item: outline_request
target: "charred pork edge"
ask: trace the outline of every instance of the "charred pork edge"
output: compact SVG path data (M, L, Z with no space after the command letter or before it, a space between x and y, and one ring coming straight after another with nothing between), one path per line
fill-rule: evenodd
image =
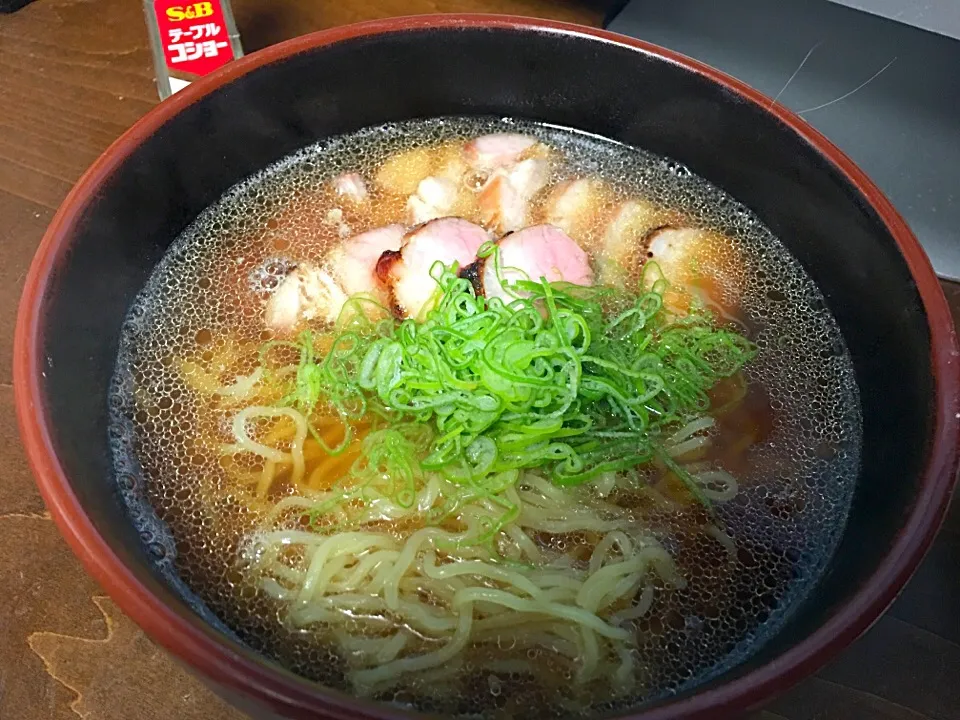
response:
M375 276L381 287L387 300L388 307L394 316L401 319L403 316L402 310L397 302L391 280L391 275L394 268L398 263L402 262L402 254L401 250L386 250L381 254L376 263L375 270Z
M493 255L489 255L485 258L478 258L472 263L464 267L458 271L458 277L468 280L473 287L475 294L479 297L486 297L483 277L486 263ZM505 239L517 231L510 231L505 233L493 243L498 246Z
M458 271L458 277L468 280L471 284L477 297L485 296L483 283L483 274L486 258L478 258L472 263L465 266Z
M641 251L643 260L640 264L641 268L652 256L650 250L650 246L657 236L657 235L665 230L671 229L678 230L676 226L670 223L665 223L654 228L648 231L642 236L640 244L642 249Z

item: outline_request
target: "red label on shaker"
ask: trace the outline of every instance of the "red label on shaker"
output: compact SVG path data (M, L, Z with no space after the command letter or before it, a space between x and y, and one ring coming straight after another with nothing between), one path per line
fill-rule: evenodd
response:
M241 55L243 51L229 0L210 0L198 2L185 2L181 0L143 0L149 39L153 54L157 88L162 100Z
M201 2L185 3L181 0L156 0L154 6L163 54L167 66L171 71L194 74L200 76L210 73L235 58L225 18L219 2L215 0Z

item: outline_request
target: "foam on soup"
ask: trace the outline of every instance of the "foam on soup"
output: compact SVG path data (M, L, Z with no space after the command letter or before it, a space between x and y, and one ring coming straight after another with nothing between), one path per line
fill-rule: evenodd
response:
M236 186L177 238L132 306L123 329L113 390L111 438L119 489L157 565L200 613L217 627L320 684L431 712L506 717L534 711L543 718L619 712L705 681L745 658L773 634L822 573L843 531L859 466L861 425L853 365L823 297L800 265L749 210L678 163L646 152L561 128L509 120L448 118L374 127L310 146ZM430 514L396 509L352 527L346 519L366 510L360 495L314 513L362 451L362 434L386 429L371 419L344 453L333 458L302 437L303 480L294 482L294 468L233 446L233 424L254 398L272 411L250 414L243 435L285 456L296 443L295 419L286 418L284 363L295 368L299 349L279 344L263 350L280 339L263 327L264 305L291 267L306 260L321 266L330 250L358 232L405 220L407 196L377 187L376 175L398 152L426 165L478 135L517 131L537 138L557 154L547 186L534 197L530 216L543 220L552 191L571 179L594 177L604 184L588 216L571 233L598 269L604 266L604 238L615 211L633 198L657 209L661 224L686 224L709 229L708 248L691 272L690 290L706 292L718 323L744 331L756 346L756 355L737 376L720 381L711 391L711 408L683 441L697 440L680 460L696 472L736 478L735 488L706 512L663 463L644 463L628 478L607 476L575 488L560 487L527 469L505 493L524 508L490 543L459 547L420 537ZM348 170L370 179L371 201L358 209L330 190L330 179ZM427 474L418 475L414 503L427 503L447 485ZM450 516L436 523L437 536L457 534L483 511ZM626 281L649 258L640 242L627 255ZM343 438L337 424L319 418L316 431L332 446ZM396 442L419 442L409 431Z

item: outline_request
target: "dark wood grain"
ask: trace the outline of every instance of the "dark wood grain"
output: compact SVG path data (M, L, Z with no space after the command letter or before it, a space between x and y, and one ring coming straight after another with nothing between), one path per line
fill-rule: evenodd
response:
M20 288L31 256L52 214L83 170L125 129L157 102L141 5L137 0L38 0L12 15L0 15L0 436L0 588L0 718L14 720L100 720L235 719L239 717L159 651L102 594L80 568L53 527L32 482L15 432L11 385L12 330ZM960 506L954 503L944 528L925 562L887 615L832 664L748 720L960 720ZM514 13L598 24L604 3L544 0L367 0L363 2L306 2L302 0L234 0L238 23L248 52L302 33L348 22L404 14L458 10ZM960 322L960 285L943 283L956 320Z

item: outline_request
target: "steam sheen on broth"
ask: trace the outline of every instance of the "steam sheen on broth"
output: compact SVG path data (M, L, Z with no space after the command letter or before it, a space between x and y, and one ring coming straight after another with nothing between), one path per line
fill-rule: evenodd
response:
M124 325L111 399L114 456L121 493L158 566L208 620L252 647L324 685L429 712L497 717L594 715L626 709L706 680L748 656L777 628L819 575L842 532L859 463L861 421L851 361L821 295L796 261L750 212L676 162L570 130L513 121L446 118L371 128L309 147L234 188L178 237L138 297Z

